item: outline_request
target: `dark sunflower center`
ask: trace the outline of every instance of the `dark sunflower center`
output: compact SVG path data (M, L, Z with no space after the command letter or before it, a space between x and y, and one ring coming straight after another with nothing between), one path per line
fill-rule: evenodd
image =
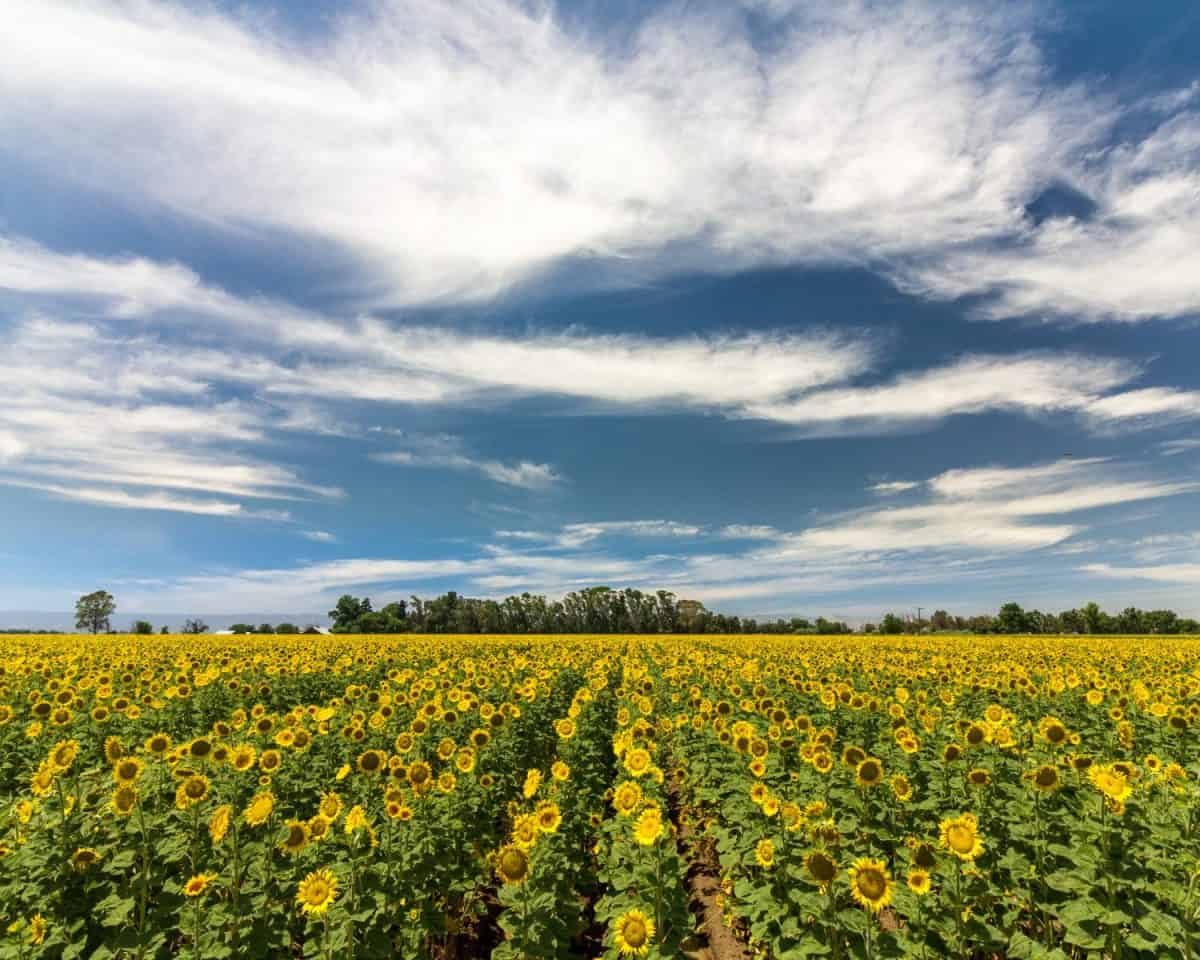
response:
M882 897L886 889L886 882L881 872L873 868L866 868L858 874L858 885L863 896L870 900L875 901Z
M645 944L647 937L647 931L645 923L639 918L634 917L627 920L623 929L623 936L626 942L630 947L639 948Z

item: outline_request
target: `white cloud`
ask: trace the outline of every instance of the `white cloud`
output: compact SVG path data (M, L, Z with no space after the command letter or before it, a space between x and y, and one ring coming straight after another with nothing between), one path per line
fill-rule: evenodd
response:
M877 483L870 486L869 490L876 493L887 495L909 491L921 485L916 482L910 481L891 481Z
M756 540L771 540L781 537L780 531L770 525L758 525L730 524L721 528L720 536L725 539Z
M1143 139L1096 151L1073 171L1074 184L1098 207L1089 219L1052 218L1021 232L1015 245L986 244L942 253L919 268L902 273L902 285L916 293L947 298L986 294L977 311L988 317L1032 315L1083 322L1130 322L1200 313L1200 112L1188 110L1190 97L1164 106L1185 111L1170 117Z
M19 28L0 37L0 134L11 151L57 176L231 230L276 228L327 241L354 255L391 303L490 296L567 257L590 257L625 266L626 280L695 266L724 270L775 262L857 262L942 248L957 241L1009 234L1019 228L1019 207L1107 117L1107 104L1050 86L1020 9L860 3L779 11L769 44L758 44L735 7L672 5L644 20L626 43L595 30L569 33L553 7L495 0L458 6L427 0L402 0L344 16L328 40L298 43L207 7L110 1L12 0L7 13Z
M1086 407L1086 416L1100 423L1126 423L1132 420L1156 424L1170 421L1200 418L1200 391L1181 390L1167 387L1147 387L1123 392L1094 400Z
M745 415L824 430L880 430L930 422L957 415L1006 410L1031 415L1089 410L1101 394L1130 381L1139 371L1127 361L1067 354L1029 353L1006 356L967 356L949 364L899 376L887 383L813 390L794 400L745 405Z
M141 492L103 486L71 486L0 478L0 483L42 491L62 499L114 508L188 513L215 517L264 519L284 522L290 519L288 511L247 509L241 503L212 500L200 500L157 491Z
M1186 563L1133 566L1122 566L1105 563L1083 565L1080 569L1086 573L1111 579L1147 580L1166 583L1178 583L1196 585L1200 584L1200 563Z
M326 531L316 530L301 531L301 536L313 541L321 543L337 543L337 537L333 534Z
M373 455L372 459L382 463L403 466L444 469L478 473L500 484L536 491L548 490L562 483L562 477L548 464L522 461L511 463L475 456L469 453L459 438L442 435L438 436L413 436L408 439L411 448Z
M127 509L165 510L226 517L283 518L282 510L249 509L239 499L289 500L340 497L341 490L308 483L289 467L265 462L242 449L266 441L272 420L262 405L218 398L198 372L207 370L208 357L138 339L111 337L100 327L33 316L0 332L0 379L8 390L0 411L0 438L5 438L0 464L5 482L92 504ZM198 499L182 493L205 493L226 499Z
M325 602L348 590L401 593L436 580L452 579L456 589L492 596L529 590L556 596L567 590L599 583L648 589L663 587L709 603L749 601L764 597L782 601L860 593L868 587L944 583L951 574L958 585L985 584L995 577L1028 576L1035 552L1112 542L1077 539L1110 523L1090 510L1196 492L1200 484L1140 479L1129 466L1105 460L1079 460L1012 468L981 468L947 471L928 480L926 502L899 508L873 507L823 519L806 528L788 532L759 527L722 528L717 539L761 539L763 543L729 553L698 552L686 541L706 535L702 526L664 519L567 524L553 531L499 530L495 538L527 545L524 550L490 544L470 558L419 560L357 558L285 569L253 570L177 579L135 598L140 609L235 610ZM668 553L617 555L605 538L673 539L683 546ZM1186 564L1157 567L1160 580L1186 573ZM1082 572L1109 576L1102 565Z
M492 405L499 398L560 395L603 410L638 411L694 409L796 425L814 434L881 432L926 425L951 416L1002 410L1036 417L1058 412L1079 416L1091 429L1133 428L1200 416L1196 393L1167 387L1134 388L1116 392L1143 372L1129 360L1065 353L968 355L879 382L844 385L871 372L879 344L827 333L676 337L592 334L581 330L501 336L434 328L395 326L367 316L343 324L267 300L244 301L191 280L169 296L147 297L142 288L174 283L177 268L140 261L135 265L68 257L24 244L11 245L23 266L5 265L6 249L0 244L0 282L29 297L52 291L60 308L77 262L84 278L103 277L78 289L121 313L136 301L142 321L169 322L175 310L198 312L244 343L235 354L171 336L118 333L96 324L67 323L36 316L22 323L22 342L74 344L68 364L62 352L12 352L0 370L12 385L54 382L87 394L132 396L168 392L202 400L219 383L249 388L279 409L269 429L353 436L357 428L328 413L323 404L351 400L410 405ZM551 482L530 465L512 477L526 485ZM53 284L34 268L44 264ZM162 269L162 283L146 278ZM506 474L495 465L494 480Z
M1200 438L1184 438L1169 441L1165 441L1157 445L1163 454L1169 456L1182 454L1193 450L1200 449Z
M699 536L703 529L696 525L667 520L650 520L567 523L555 538L557 545L568 548L577 548L602 537L615 536L642 538L687 538Z

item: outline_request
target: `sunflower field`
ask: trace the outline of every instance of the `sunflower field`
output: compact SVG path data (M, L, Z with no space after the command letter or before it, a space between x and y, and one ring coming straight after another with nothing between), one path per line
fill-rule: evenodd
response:
M251 635L236 637L0 637L0 958L382 958L759 957L1200 958L1200 642L1183 638L913 637L404 637Z

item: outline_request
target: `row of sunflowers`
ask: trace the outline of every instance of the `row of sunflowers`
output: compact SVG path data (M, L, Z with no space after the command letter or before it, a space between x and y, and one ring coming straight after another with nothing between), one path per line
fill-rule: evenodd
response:
M1200 643L1180 638L366 637L0 637L0 958L463 957L677 957L694 955L706 932L689 906L689 878L707 873L719 882L718 912L747 951L762 957L1194 957L1200 905Z

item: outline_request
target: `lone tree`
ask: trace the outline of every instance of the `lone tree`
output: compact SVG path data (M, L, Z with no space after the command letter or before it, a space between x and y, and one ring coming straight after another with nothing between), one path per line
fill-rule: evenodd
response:
M154 630L153 626L149 621L139 619L133 622L131 633L142 635L146 635L153 634Z
M183 633L188 634L201 634L207 632L209 628L207 624L203 621L199 619L192 619L188 618L185 622L183 629Z
M89 631L93 634L110 630L110 619L117 609L114 599L107 591L99 590L78 598L76 605L76 628Z

